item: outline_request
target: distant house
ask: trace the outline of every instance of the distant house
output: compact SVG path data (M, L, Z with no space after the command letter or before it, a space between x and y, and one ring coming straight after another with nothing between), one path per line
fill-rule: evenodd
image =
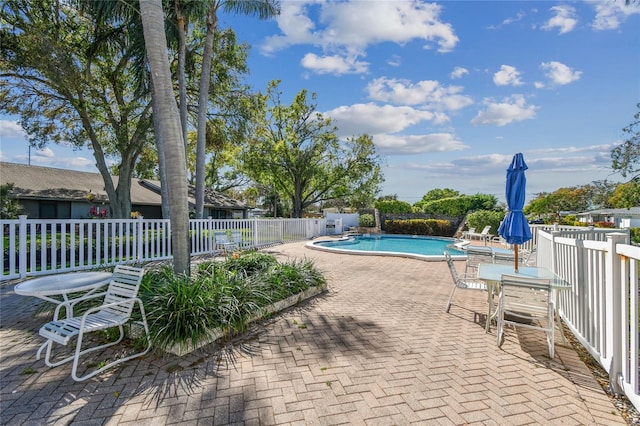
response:
M94 173L5 162L0 162L0 186L13 182L14 186L11 196L19 202L25 214L34 219L76 219L89 217L91 209L108 209L109 202L100 173ZM131 196L132 210L149 219L162 219L160 181L133 178L131 184ZM247 218L248 205L211 190L205 190L204 217L211 217L216 219ZM188 199L190 210L195 208L195 189L190 186ZM113 180L116 186L119 178L114 175Z
M606 222L613 223L616 228L633 228L640 227L640 207L634 207L627 209L603 209L577 213L576 216L577 220L587 225L594 224L598 222Z

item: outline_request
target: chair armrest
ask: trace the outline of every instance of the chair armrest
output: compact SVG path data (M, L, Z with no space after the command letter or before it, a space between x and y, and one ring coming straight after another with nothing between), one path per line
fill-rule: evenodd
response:
M133 304L137 302L142 305L142 301L139 297L123 300L118 302L114 302L93 307L88 309L83 315L81 324L83 324L87 316L94 312L99 311L103 309L127 304Z
M83 301L90 300L96 298L105 296L107 292L102 292L100 293L96 293L78 298L71 300L66 301L61 303L56 306L54 313L53 320L58 320L59 311L63 306L69 312L73 312L73 307L78 303Z

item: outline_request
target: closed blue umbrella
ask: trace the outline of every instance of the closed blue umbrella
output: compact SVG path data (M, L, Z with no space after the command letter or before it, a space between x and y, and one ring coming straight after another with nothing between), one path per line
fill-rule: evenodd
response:
M518 272L518 245L530 240L532 236L530 228L522 210L524 206L525 199L526 181L525 172L528 168L524 160L522 153L517 153L513 158L506 175L506 199L509 211L502 222L498 230L498 234L508 243L514 245L515 257L515 271Z

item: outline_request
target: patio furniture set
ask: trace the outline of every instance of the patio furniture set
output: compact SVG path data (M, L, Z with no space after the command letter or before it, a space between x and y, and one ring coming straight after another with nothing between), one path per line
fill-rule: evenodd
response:
M561 323L556 309L559 291L571 289L570 284L552 272L542 267L522 265L515 267L513 258L507 251L499 249L496 253L491 247L470 248L469 246L465 263L465 273L459 274L449 252L444 252L453 281L453 287L445 311L449 312L456 289L487 291L488 311L484 330L489 333L492 320L496 320L497 328L496 337L499 347L504 343L506 325L543 331L547 338L549 357L554 358L554 335L556 322ZM563 342L567 343L561 325L559 328ZM497 295L498 301L496 310L494 299Z

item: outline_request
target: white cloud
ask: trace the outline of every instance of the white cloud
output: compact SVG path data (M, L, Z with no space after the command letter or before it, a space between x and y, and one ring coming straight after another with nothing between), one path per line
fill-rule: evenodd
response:
M616 146L615 142L610 144L592 145L580 147L573 146L553 148L535 149L528 151L536 154L558 154L565 155L569 154L589 152L602 153L606 153L610 154L611 150Z
M449 52L456 46L459 40L451 25L440 20L441 6L434 3L426 3L416 0L399 2L381 1L370 2L354 1L292 1L282 2L281 14L276 18L281 34L268 37L260 48L263 54L268 55L293 45L311 45L320 47L329 58L337 55L354 57L350 62L355 63L355 58L364 54L368 46L375 44L389 42L401 45L416 40L423 41L425 50L435 48L440 52ZM318 16L315 23L309 16ZM319 66L319 70L326 69Z
M517 16L513 17L507 18L502 22L503 25L507 25L511 24L515 22L521 21L526 15L524 12L520 11L515 15Z
M499 126L504 126L513 122L521 121L534 118L537 107L533 105L527 105L524 96L520 95L514 95L499 102L495 102L488 99L484 101L486 108L478 113L471 121L472 124L481 124L479 125L493 124Z
M387 64L391 66L396 67L400 66L402 63L401 57L397 55L393 55L387 60Z
M456 66L450 75L451 79L458 79L463 77L464 75L469 74L469 71L465 68L457 66Z
M551 80L554 84L559 85L565 85L571 83L580 79L582 72L580 71L576 71L566 65L556 61L552 61L548 62L543 62L540 67L545 73L545 76Z
M419 154L429 152L440 152L457 151L469 148L457 139L455 135L448 133L433 133L422 135L395 135L383 134L375 135L373 139L378 151L382 154L390 155Z
M368 70L369 63L365 62L356 61L355 58L350 59L334 55L321 57L311 53L307 53L301 61L303 67L319 74L333 74L337 75L348 74L358 74L367 72Z
M342 136L351 136L366 133L370 134L393 133L399 132L411 126L427 121L439 123L447 120L446 115L427 111L423 111L407 106L394 106L388 105L380 106L373 103L357 104L347 106L341 106L332 110L323 113L332 118L335 122L338 128L338 134Z
M564 34L572 31L576 26L578 21L575 17L576 11L574 7L566 5L560 5L549 8L551 12L556 14L546 22L542 27L543 29L548 30L559 29L559 34Z
M0 139L26 139L26 134L22 128L17 122L8 120L0 120Z
M496 85L500 86L504 86L508 85L513 86L518 86L523 84L520 79L520 73L515 67L507 65L502 65L500 70L494 74L493 80Z
M461 86L442 86L438 81L430 80L426 80L420 81L414 84L406 80L382 77L371 81L366 88L369 98L377 101L408 105L418 105L439 110L458 110L473 103L471 98L460 93L464 90Z
M604 2L600 0L589 1L594 7L596 14L591 25L594 30L611 30L616 29L631 15L636 14L640 14L640 7L636 4L626 5L624 0L616 1L610 1Z

